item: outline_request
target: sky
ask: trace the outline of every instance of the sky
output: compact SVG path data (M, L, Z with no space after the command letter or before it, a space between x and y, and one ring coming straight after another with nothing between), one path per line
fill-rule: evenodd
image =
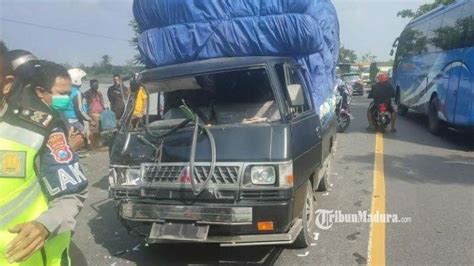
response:
M99 62L102 55L107 54L112 57L112 63L118 65L124 64L131 59L136 52L130 45L128 41L132 38L133 32L128 24L133 19L132 6L133 0L0 0L0 39L4 41L10 49L23 49L31 51L40 58L73 65L85 64L90 65L95 62ZM430 0L333 0L339 15L341 42L346 48L354 50L359 56L369 52L377 56L377 60L386 60L390 59L389 53L393 42L399 35L409 20L396 17L397 11L408 8L414 9L424 3L431 2ZM45 26L41 28L30 24ZM78 32L87 33L87 35L76 33Z

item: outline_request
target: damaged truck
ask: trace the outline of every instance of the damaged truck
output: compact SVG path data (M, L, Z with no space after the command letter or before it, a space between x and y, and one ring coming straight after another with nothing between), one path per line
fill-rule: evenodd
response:
M147 92L147 115L137 123L133 119L134 100L132 96L110 148L110 193L117 203L119 219L129 231L143 237L149 243L192 242L217 243L223 246L239 246L291 244L297 247L307 247L311 242L312 232L315 226L315 192L328 190L330 183L329 167L336 140L334 108L334 87L336 63L339 44L337 13L329 0L273 0L211 1L134 0L134 14L142 32L140 39L140 50L148 69L138 74L131 86L136 95L139 88Z

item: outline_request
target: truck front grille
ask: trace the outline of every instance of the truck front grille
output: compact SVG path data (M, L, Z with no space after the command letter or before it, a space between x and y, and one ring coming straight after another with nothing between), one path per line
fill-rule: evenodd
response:
M186 183L186 177L189 176L188 172L189 167L186 165L143 165L142 167L144 175L144 181L153 183L170 184L179 184ZM214 171L209 184L224 185L233 185L238 184L241 167L236 165L220 165L215 167ZM209 174L210 169L209 165L198 165L194 167L194 181L199 184L202 184L206 179Z
M281 190L262 190L260 191L242 191L240 197L241 199L246 200L277 200L285 198L285 192Z

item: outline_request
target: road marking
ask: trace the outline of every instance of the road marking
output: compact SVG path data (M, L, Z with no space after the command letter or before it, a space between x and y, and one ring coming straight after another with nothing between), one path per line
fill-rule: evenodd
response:
M384 141L382 132L376 134L375 148L374 171L374 180L372 197L371 212L372 217L385 214L385 201L386 197L385 190L384 161ZM368 265L385 265L385 223L381 222L371 222L368 251Z

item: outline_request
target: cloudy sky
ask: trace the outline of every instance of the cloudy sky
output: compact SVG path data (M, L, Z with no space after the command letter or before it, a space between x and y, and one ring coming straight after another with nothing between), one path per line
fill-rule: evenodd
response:
M6 42L10 48L20 48L32 51L40 57L59 62L73 64L85 63L90 64L100 60L101 55L106 54L111 55L113 64L122 64L133 57L135 52L128 42L133 33L128 25L133 16L132 11L132 0L0 0L0 39ZM391 45L401 31L408 20L395 17L398 11L407 8L415 8L431 0L333 0L338 11L341 27L341 37L343 45L348 48L356 50L359 55L370 52L383 60L388 59Z

